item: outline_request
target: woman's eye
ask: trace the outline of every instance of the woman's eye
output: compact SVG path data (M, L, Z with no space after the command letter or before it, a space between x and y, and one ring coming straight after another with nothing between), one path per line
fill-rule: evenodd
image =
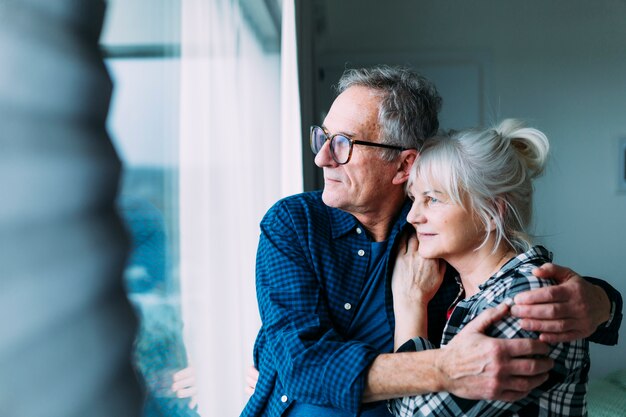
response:
M440 200L434 197L430 197L429 195L428 200L428 202L429 204L438 203L440 202Z

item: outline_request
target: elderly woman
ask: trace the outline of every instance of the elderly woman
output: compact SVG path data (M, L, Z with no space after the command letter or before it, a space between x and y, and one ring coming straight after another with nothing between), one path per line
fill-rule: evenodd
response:
M448 319L441 341L442 346L450 344L457 333L484 310L497 306L500 319L486 333L501 338L537 338L539 334L521 329L518 319L506 314L515 294L554 283L534 277L531 270L551 260L551 253L541 246L534 246L526 232L532 213L532 179L542 173L547 157L549 146L546 136L538 130L524 127L519 121L505 120L494 129L465 131L427 140L414 167L408 190L413 203L407 218L417 233L401 243L392 283L396 319L395 348L401 351L432 349L436 346L427 339L427 305L441 283L446 262L458 272L459 296L448 312ZM462 399L446 392L441 392L396 399L389 402L390 410L397 416L512 416L579 416L586 415L586 385L589 366L588 343L583 340L552 345L549 354L555 365L548 379L526 397L513 402ZM418 257L440 259L438 279L420 281L411 271L418 262Z

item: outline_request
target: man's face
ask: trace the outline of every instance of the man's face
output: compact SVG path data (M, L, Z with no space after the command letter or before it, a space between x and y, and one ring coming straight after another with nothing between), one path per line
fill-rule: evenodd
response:
M377 210L385 200L386 194L392 185L392 180L396 171L396 164L382 159L380 149L368 146L354 145L351 158L347 164L339 165L331 158L328 140L316 156L315 161L316 165L323 168L325 184L323 194L323 200L326 205L346 211L352 214L367 213ZM337 97L324 121L324 127L330 135L340 133L353 139L380 143L380 130L378 122L378 114L380 99L373 90L358 85L349 88Z

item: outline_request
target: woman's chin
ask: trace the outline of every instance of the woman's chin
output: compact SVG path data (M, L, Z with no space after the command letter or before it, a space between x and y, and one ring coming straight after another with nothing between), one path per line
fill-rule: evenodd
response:
M430 250L426 248L419 247L418 252L419 255L423 258L427 259L431 259L440 258L440 255L438 251L434 250Z

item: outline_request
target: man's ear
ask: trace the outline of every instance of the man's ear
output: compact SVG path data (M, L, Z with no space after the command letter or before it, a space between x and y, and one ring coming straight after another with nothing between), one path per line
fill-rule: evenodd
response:
M401 152L400 156L397 161L397 170L392 182L395 185L400 185L408 181L410 175L411 169L415 161L418 156L418 152L414 149L409 149Z

